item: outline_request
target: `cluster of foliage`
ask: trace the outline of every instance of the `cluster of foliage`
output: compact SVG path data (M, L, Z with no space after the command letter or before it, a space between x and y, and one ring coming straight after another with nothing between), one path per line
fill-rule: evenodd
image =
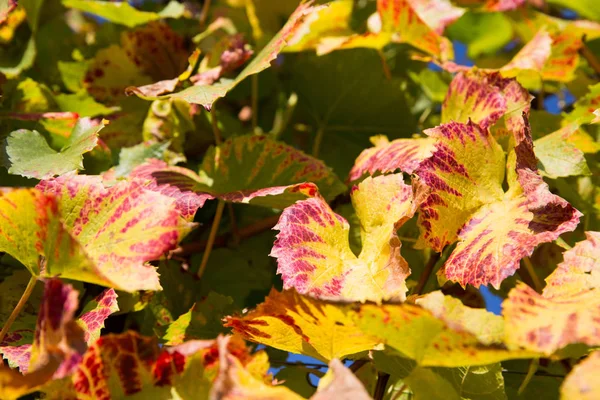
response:
M147 398L156 399L489 399L522 398L600 399L600 220L600 8L595 0L208 0L192 2L69 0L4 0L0 2L0 314L0 398L93 399ZM502 312L490 312L493 298L502 300Z

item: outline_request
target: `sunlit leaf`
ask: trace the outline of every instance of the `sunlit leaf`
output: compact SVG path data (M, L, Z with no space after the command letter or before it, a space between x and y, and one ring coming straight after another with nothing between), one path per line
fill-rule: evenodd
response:
M322 298L361 301L370 300L378 302L387 299L404 299L407 291L405 280L410 273L409 266L400 254L401 243L395 232L415 212L420 196L414 199L411 187L403 183L402 173L383 177L368 178L351 191L353 205L361 224L362 249L358 257L351 251L348 241L349 226L346 220L334 213L326 202L319 196L297 202L284 210L275 229L280 231L271 253L278 260L278 271L282 276L285 288L295 288L300 294L308 294Z
M477 366L514 358L530 358L536 353L521 351L510 351L503 345L504 335L502 318L480 309L472 309L460 304L459 300L453 299L436 292L428 295L419 303L424 307L408 304L375 306L371 304L362 305L354 316L355 322L360 329L381 340L389 347L398 351L404 356L414 360L421 366L459 367L465 365ZM448 310L452 313L447 316L443 313ZM413 332L420 332L416 336ZM436 318L439 314L442 318Z
M600 369L600 352L596 351L588 356L585 360L576 365L566 378L560 390L561 394L561 399L565 400L570 399L592 400L596 398L600 395L600 387L595 377Z
M106 289L86 305L77 321L79 325L83 328L85 335L85 341L89 344L93 343L100 337L100 333L104 325L104 321L112 314L119 311L117 300L117 295L114 289Z
M169 2L160 12L150 12L137 10L126 2L96 1L98 0L63 0L62 2L65 7L72 8L101 17L111 22L124 25L129 27L133 27L164 18L178 18L182 16L184 12L184 7L181 3L174 1Z
M147 261L159 258L166 252L174 248L182 237L189 229L190 225L183 222L173 200L160 194L146 189L142 181L120 182L111 187L105 187L100 177L70 175L52 180L42 181L37 187L45 193L58 196L57 210L63 216L62 222L72 236L82 247L89 258L95 265L94 269L76 269L69 271L65 268L55 267L51 273L60 273L73 279L79 279L129 291L140 290L159 290L160 286L155 268L147 265Z
M197 208L202 206L207 199L218 198L232 202L247 203L276 208L282 208L304 198L312 196L316 193L315 183L328 199L332 199L346 188L324 163L286 144L272 140L265 136L241 136L229 140L218 146L208 150L201 165L199 175L183 167L170 167L164 162L153 160L138 167L132 172L132 176L149 180L152 189L177 199L178 208L187 216L193 216Z
M360 331L352 320L350 307L325 302L301 295L294 291L285 291L280 293L273 289L267 298L255 309L246 314L227 318L226 326L233 328L234 332L242 335L245 339L264 344L279 349L309 356L324 360L331 360L374 348L380 342L375 338Z
M534 141L535 153L539 160L541 165L541 173L545 176L552 178L571 176L590 175L591 173L585 159L584 153L568 140L569 138L576 133L579 127L577 124L570 124L559 130Z
M598 274L600 266L600 233L588 231L586 239L564 253L564 260L546 280L548 284L541 295L522 283L509 292L509 298L504 302L503 311L507 324L507 340L514 347L521 347L550 354L570 344L583 343L593 347L600 343L599 337L600 328L598 324L600 312L600 299L596 293L600 285Z
M20 130L12 132L7 139L6 151L8 155L10 164L9 172L32 178L45 179L83 169L83 154L90 151L97 145L98 133L104 126L103 122L99 124L89 119L79 119L62 149L58 152L51 148L47 143L45 138L37 131Z
M317 392L310 400L326 400L332 398L346 398L360 400L370 400L371 398L363 385L355 375L347 368L343 364L339 359L333 359L329 364L329 369L327 374L320 380Z
M28 373L24 375L0 365L0 395L4 398L10 399L19 397L30 392L37 390L51 379L60 379L71 374L77 367L86 349L83 330L79 327L73 319L78 305L78 293L69 285L64 284L57 279L46 280L41 306L36 325L34 341L31 347L31 356Z

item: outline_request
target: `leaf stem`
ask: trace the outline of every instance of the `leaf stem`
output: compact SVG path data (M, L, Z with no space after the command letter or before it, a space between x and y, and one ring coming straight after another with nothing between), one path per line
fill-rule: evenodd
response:
M253 74L251 77L251 104L252 112L251 116L252 128L253 133L257 133L256 132L258 125L258 92L259 94L258 87L258 74Z
M235 215L234 209L233 208L233 204L229 203L227 203L228 211L231 227L231 233L234 245L238 245L240 241L240 234L239 229Z
M389 374L381 372L379 372L374 394L373 398L375 399L373 400L381 400L384 398L385 392L390 376Z
M0 344L3 341L11 326L27 302L34 289L38 279L34 276L32 276L29 281L25 290L19 301L8 318L0 332Z
M435 266L439 260L442 254L433 252L431 255L420 278L416 288L415 293L420 295L422 292Z
M203 5L202 7L199 24L200 26L200 30L203 30L205 26L208 15L208 12L211 4L211 0L205 0Z
M596 72L596 74L600 76L600 62L586 44L586 35L584 35L581 40L582 40L582 46L579 51L582 57L586 59L591 68Z
M542 291L543 286L539 278L536 273L529 257L524 257L523 259L523 263L529 275L534 286L534 288L538 293Z
M220 132L216 115L216 103L213 103L213 104L210 111L211 117L211 123L214 137L216 145L220 145L222 142L221 132Z
M321 143L324 135L324 127L320 126L316 134L316 136L313 145L312 152L312 156L316 158L318 157L320 150Z
M199 269L196 276L200 279L205 271L208 261L216 236L219 226L220 221L222 216L225 204L225 201L219 200L214 218L209 235L209 236L203 256Z
M529 367L526 375L521 385L518 390L518 395L521 395L531 380L535 375L538 368L539 363L538 359L532 359L529 365Z
M367 359L360 359L355 361L349 366L350 372L351 370L354 374L355 373L370 360Z

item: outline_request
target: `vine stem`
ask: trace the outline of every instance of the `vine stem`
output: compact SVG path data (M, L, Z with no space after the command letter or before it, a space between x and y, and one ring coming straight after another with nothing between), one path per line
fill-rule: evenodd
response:
M197 275L198 278L201 278L206 268L208 261L216 236L225 205L225 201L219 200L214 218L209 235L209 236L203 256Z
M438 260L440 259L441 255L440 253L433 253L430 257L420 278L416 288L415 293L420 295L421 294Z
M3 341L11 326L27 302L29 298L35 287L37 280L36 276L32 276L29 281L25 290L19 301L13 310L0 332L0 344Z
M541 292L543 286L539 278L536 273L529 257L524 257L523 260L524 265L528 273L529 274L535 289L537 293Z
M241 240L261 233L270 229L279 221L279 214L266 218L248 226L242 228L238 230L239 239ZM183 257L201 251L207 247L208 241L199 241L197 242L192 242L182 245L170 253L170 257ZM226 245L230 235L222 235L216 237L214 241L213 247L217 246L222 247Z
M321 144L324 134L324 127L320 126L316 134L316 136L313 145L312 152L312 156L316 158L317 158L320 151L320 148Z
M374 394L373 398L375 399L373 400L381 400L384 398L385 392L390 376L389 374L381 372L379 372Z
M201 10L200 21L199 20L200 28L202 31L206 25L206 21L208 16L208 12L211 4L211 0L205 0L203 6Z
M252 112L251 116L252 130L255 134L258 126L258 93L259 88L258 81L258 74L251 75L251 104Z

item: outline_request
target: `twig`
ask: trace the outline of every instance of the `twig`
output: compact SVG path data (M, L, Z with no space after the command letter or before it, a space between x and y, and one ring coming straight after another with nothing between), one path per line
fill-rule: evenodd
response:
M210 233L199 269L197 273L197 277L201 278L206 268L210 254L212 250L213 246L219 226L220 221L222 216L225 204L225 201L219 200Z
M381 372L379 372L374 394L373 398L375 399L373 400L381 400L384 398L385 392L390 376L389 374Z
M441 253L433 253L430 257L420 278L414 293L418 294L422 294L422 292L434 268L441 256Z
M598 76L600 76L600 62L586 44L586 34L582 38L582 46L579 51L580 55L585 58L588 63Z
M3 341L11 326L23 308L26 304L35 287L37 280L36 276L32 276L29 281L25 290L19 301L6 321L0 333L0 344Z
M321 143L324 135L324 127L321 125L317 131L312 150L312 156L316 158L318 157L320 150Z
M523 259L523 263L529 275L534 286L534 288L538 293L542 291L543 286L540 280L535 271L530 259L528 257L524 257Z
M247 238L271 229L279 220L279 215L275 215L264 219L245 227L239 229L238 234L240 240ZM182 245L170 253L170 257L184 257L188 255L200 252L207 247L208 241L204 240L202 241L186 243ZM214 239L213 248L223 247L227 245L230 235L228 234L219 236Z

